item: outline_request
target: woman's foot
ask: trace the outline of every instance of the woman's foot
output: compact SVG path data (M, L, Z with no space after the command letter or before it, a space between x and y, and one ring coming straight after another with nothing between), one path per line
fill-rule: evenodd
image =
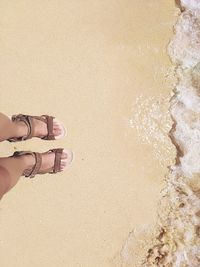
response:
M32 176L33 177L37 174L54 173L62 171L68 166L69 166L73 159L73 154L70 150L64 149L53 149L43 153L32 152L15 152L14 157L17 156L18 159L23 162L25 167L23 173L26 177ZM34 176L31 175L33 174Z
M47 124L44 122L33 118L32 120L33 122L33 137L43 138L43 137L47 135L48 131L47 128ZM26 124L22 121L21 121L12 122L15 124L16 130L16 135L15 137L19 138L27 135L28 133L28 129ZM55 137L61 135L62 133L62 128L60 124L58 122L54 121L53 124L53 133Z
M13 136L8 140L11 141L18 141L33 138L31 137L36 137L51 140L60 138L66 135L66 131L64 127L60 122L56 121L54 117L49 116L45 117L46 115L42 117L43 116L36 116L22 115L22 117L21 118L18 114L19 117L13 119L12 122L15 132L14 136Z

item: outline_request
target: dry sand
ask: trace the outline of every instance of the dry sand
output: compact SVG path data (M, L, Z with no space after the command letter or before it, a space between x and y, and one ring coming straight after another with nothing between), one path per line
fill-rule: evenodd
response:
M44 114L54 115L65 124L68 130L68 136L58 141L43 141L36 139L20 143L1 143L1 156L10 155L16 150L25 150L44 151L54 147L67 147L75 152L75 160L72 166L64 172L55 176L51 175L39 176L33 179L22 178L15 188L5 195L0 204L0 267L56 267L109 267L114 256L120 250L130 231L145 224L151 225L155 223L157 203L167 168L173 161L175 152L166 134L163 143L168 151L168 158L161 164L155 152L157 139L153 142L142 142L140 137L147 137L148 129L138 131L130 126L129 120L139 111L133 108L135 101L140 97L147 101L147 109L144 118L149 119L148 110L161 99L169 99L171 87L167 81L166 74L171 65L166 52L166 47L172 34L172 26L175 20L175 8L174 1L158 0L106 0L44 1L19 0L7 1L1 0L0 5L0 48L0 62L1 66L0 81L0 101L1 111L9 115L20 113L37 115ZM167 105L162 108L163 116L167 113Z

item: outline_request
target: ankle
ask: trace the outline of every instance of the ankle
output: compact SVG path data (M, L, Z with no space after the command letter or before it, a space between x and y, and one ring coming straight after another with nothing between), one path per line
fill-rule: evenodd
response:
M21 155L19 158L22 165L23 163L24 169L31 169L35 164L35 157L33 155L29 154L25 155Z
M13 134L12 138L13 136L15 137L19 137L26 136L28 133L27 125L22 121L19 121L11 123L13 124Z

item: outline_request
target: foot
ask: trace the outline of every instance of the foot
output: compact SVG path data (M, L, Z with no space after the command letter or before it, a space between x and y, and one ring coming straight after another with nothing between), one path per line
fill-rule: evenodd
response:
M47 151L48 152L41 153L42 158L42 162L40 167L39 172L42 172L48 170L48 172L53 170L54 165L55 161L55 154L56 153ZM64 149L61 156L61 169L59 170L63 171L67 166L69 166L73 159L73 154L70 150ZM35 158L34 156L30 154L25 154L27 155L23 155L19 156L24 163L25 165L25 169L23 170L32 170L36 163Z
M47 124L45 122L32 118L33 126L33 137L35 137L42 138L46 136L48 132L47 128ZM25 136L28 134L28 128L26 124L22 121L15 121L11 123L13 123L15 130L15 136L12 137L19 138ZM53 132L54 136L58 138L63 133L63 129L62 125L54 120L53 123Z

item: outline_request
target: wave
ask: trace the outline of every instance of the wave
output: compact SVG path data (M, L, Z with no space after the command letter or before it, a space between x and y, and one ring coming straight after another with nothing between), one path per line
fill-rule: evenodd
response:
M168 53L175 68L177 80L174 90L174 94L170 101L170 107L169 111L174 124L169 132L172 143L175 145L177 152L175 164L171 166L168 174L166 178L166 186L162 193L158 211L158 221L157 225L151 228L147 226L144 230L133 231L129 236L121 251L120 258L120 266L127 267L153 267L199 267L200 265L200 0L181 0L176 2L180 9L178 20L174 28L174 35L168 47Z

